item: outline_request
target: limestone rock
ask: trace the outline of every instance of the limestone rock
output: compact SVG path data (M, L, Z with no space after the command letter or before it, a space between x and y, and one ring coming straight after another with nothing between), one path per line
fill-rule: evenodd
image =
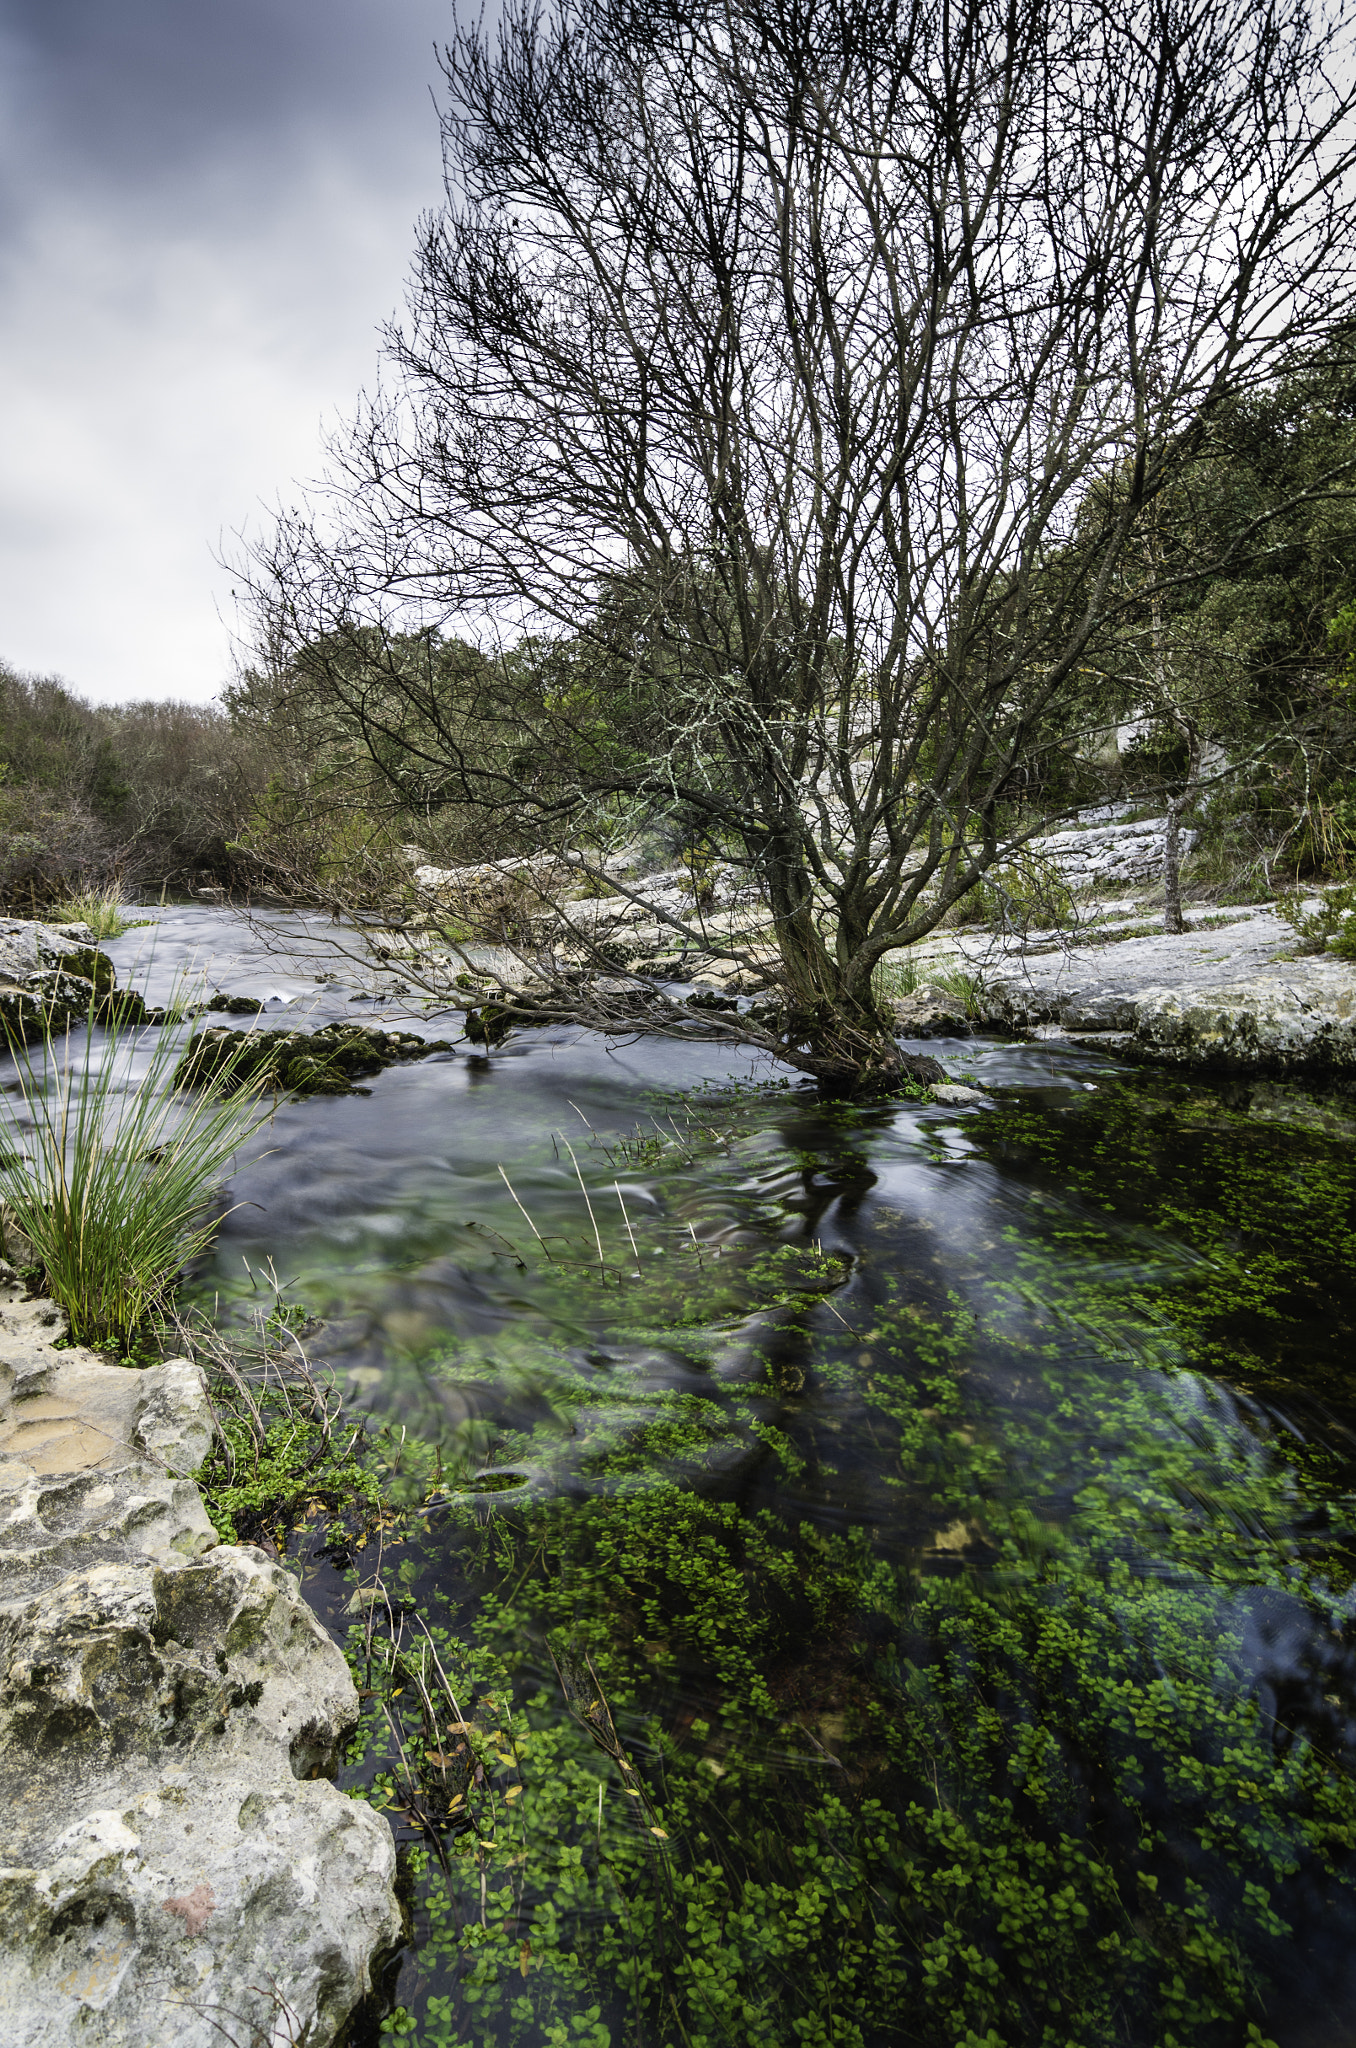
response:
M0 1870L0 1922L6 1930L0 1985L7 2048L86 2048L217 2048L227 2043L327 2044L349 2017L373 1948L390 1942L397 1927L389 1908L390 1831L364 1806L315 1781L270 1785L233 1775L203 1779L190 1769L170 1764L155 1787L88 1812L53 1839L43 1867Z
M1134 1006L1133 1046L1137 1054L1171 1062L1282 1070L1356 1068L1356 971L1346 970L1345 985L1317 986L1313 977L1264 977L1206 989L1146 989Z
M1060 998L1056 1010L1056 1019L1067 1031L1084 1033L1129 1031L1134 1027L1136 999L1123 990L1111 986L1076 989Z
M372 1959L400 1939L391 1831L374 1812L324 1780L359 1709L347 1667L286 1570L254 1547L218 1545L189 1474L207 1449L213 1422L196 1366L178 1359L144 1372L109 1364L82 1349L54 1350L60 1317L0 1287L0 1999L6 2047L213 2048L223 2040L330 2043L370 1984Z
M23 1041L35 1039L67 1024L84 1020L95 997L107 997L116 985L112 964L98 948L93 932L86 924L49 925L33 920L0 919L0 1020L11 1036Z
M1069 946L1057 959L1023 960L1017 972L1007 962L999 972L982 960L975 962L986 1022L1003 1028L1073 1035L1098 1034L1105 1045L1146 1060L1284 1072L1349 1072L1356 1064L1356 966L1330 955L1295 957L1292 936L1271 914L1259 914L1224 928L1203 928L1180 936L1154 935L1103 946Z
M906 1037L963 1036L970 1034L971 1025L963 1000L943 988L925 983L892 1004L897 1032Z
M216 1024L192 1035L173 1075L175 1086L219 1086L227 1093L248 1085L302 1095L355 1093L355 1082L380 1072L391 1065L420 1059L433 1052L452 1050L448 1040L427 1040L413 1032L386 1032L348 1021L324 1025L312 1032L239 1030Z
M1167 818L1130 822L1111 819L1087 828L1061 831L1030 841L1030 852L1051 862L1069 886L1121 887L1136 882L1161 879ZM1185 862L1200 837L1198 831L1183 828L1180 835L1180 856Z

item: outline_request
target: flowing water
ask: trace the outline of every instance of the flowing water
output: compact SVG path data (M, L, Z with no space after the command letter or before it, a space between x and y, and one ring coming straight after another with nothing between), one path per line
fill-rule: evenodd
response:
M411 1935L352 2039L404 2038L433 2048L916 2042L968 2048L1277 2041L1285 2048L1353 2043L1356 1705L1352 1105L1275 1084L1232 1086L1135 1070L1072 1048L956 1042L928 1048L988 1092L987 1107L829 1106L761 1061L717 1047L527 1031L487 1060L464 1046L379 1075L362 1095L281 1104L235 1176L216 1250L189 1290L224 1326L271 1302L368 1424L392 1512L346 1531L324 1514L289 1546L364 1688L365 1717L342 1781L386 1807L396 1832ZM267 999L261 1023L402 1014L329 946L325 925L279 916L262 939L228 913L189 909L108 949L155 996L192 960L219 986Z

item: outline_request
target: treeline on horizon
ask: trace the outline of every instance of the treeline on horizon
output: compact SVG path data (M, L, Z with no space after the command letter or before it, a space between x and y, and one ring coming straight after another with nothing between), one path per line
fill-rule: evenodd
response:
M1179 582L1153 622L1129 604L1117 639L1098 650L1108 729L1124 723L1143 703L1137 680L1154 668L1171 679L1171 699L1218 754L1255 757L1239 775L1210 787L1209 826L1256 890L1356 866L1356 487L1342 465L1356 457L1356 362L1335 364L1326 361L1224 411L1201 458L1162 504L1157 543ZM332 902L388 898L409 844L446 863L522 849L507 818L502 845L487 843L484 818L461 819L453 799L401 806L389 768L311 673L249 668L209 707L164 700L96 706L58 678L22 675L0 661L0 910L32 916L79 889L118 889L130 896L214 886L239 896L268 892ZM1121 757L1087 751L1025 799L1056 809L1073 790L1089 799L1163 789L1186 759L1179 726L1151 717ZM599 647L540 637L500 658L513 689L578 691L582 718L607 697L589 686ZM384 657L410 661L452 697L489 658L453 638L413 633ZM1319 472L1337 476L1330 493L1278 511ZM1234 546L1230 573L1193 579L1192 559L1216 559Z

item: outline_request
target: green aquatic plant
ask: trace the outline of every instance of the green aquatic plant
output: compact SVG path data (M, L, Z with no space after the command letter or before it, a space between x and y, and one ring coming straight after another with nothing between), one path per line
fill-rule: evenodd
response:
M174 1087L176 1044L161 1028L144 1038L138 1027L111 1014L105 1029L95 1030L93 1004L87 1029L39 1049L14 1046L18 1094L0 1094L0 1199L32 1248L43 1285L66 1311L72 1340L126 1352L152 1316L165 1308L182 1269L209 1245L219 1225L211 1202L232 1161L262 1122L256 1093L247 1089L227 1099L185 1096ZM129 1075L129 1057L148 1041L152 1049L144 1071Z
M776 1142L759 1151L748 1113L652 1127L643 1158L666 1202L647 1206L606 1284L573 1174L549 1215L515 1163L514 1180L560 1256L483 1248L476 1274L504 1273L513 1320L388 1367L408 1424L351 1445L362 1474L326 1490L315 1415L267 1414L258 1465L243 1435L235 1448L243 1486L270 1483L283 1506L267 1531L349 1528L347 1587L333 1607L364 1702L344 1781L390 1812L418 1940L402 1969L402 2005L372 2022L421 2048L780 2048L784 2042L864 2048L934 2048L1261 2048L1316 1901L1341 1936L1352 1924L1356 1801L1333 1678L1269 1704L1256 1639L1280 1609L1316 1671L1346 1653L1353 1530L1321 1455L1232 1396L1228 1384L1320 1314L1335 1329L1347 1311L1356 1166L1322 1114L1284 1126L1263 1090L1239 1102L1174 1079L1106 1077L1059 1108L1009 1101L965 1127L1020 1201L1023 1227L932 1258L936 1237L880 1206L849 1259L812 1235L776 1242L811 1184L861 1188L883 1113L784 1105ZM720 1200L744 1243L700 1244L683 1197L721 1157ZM459 1464L439 1417L447 1393L502 1421ZM959 1171L927 1123L908 1143L918 1170ZM601 1142L579 1162L607 1190L624 1155ZM685 1386L666 1390L643 1364L661 1347ZM767 1160L775 1199L747 1178L751 1158Z
M919 2044L1008 2042L1062 2048L1265 2039L1258 2001L1266 1958L1288 1939L1283 1887L1297 1871L1341 1865L1352 1820L1351 1788L1310 1741L1279 1758L1238 1666L1239 1626L1208 1585L1177 1586L1116 1569L1100 1579L1079 1539L1032 1551L1028 1532L1013 1531L997 1585L965 1578L918 1587L863 1542L797 1531L654 1479L580 1509L557 1504L482 1533L484 1560L499 1589L483 1592L468 1634L404 1558L349 1640L358 1677L376 1695L358 1744L378 1800L425 1837L406 1859L420 1899L426 1996L387 2026L431 2048L585 2039L602 2043L887 2043L903 2009ZM413 1605L437 1655L440 1683L414 1684L403 1617ZM568 1698L531 1675L548 1644L563 1672L587 1675Z
M1271 1526L1294 1511L1292 1470L1265 1454L1239 1464L1236 1430L1190 1381L1067 1361L1059 1345L1068 1277L1051 1261L987 1288L980 1306L923 1307L889 1287L874 1322L820 1361L870 1412L882 1480L914 1504L919 1549L942 1538L987 1566L920 1573L858 1525L838 1533L704 1492L753 1433L746 1403L672 1396L641 1430L585 1447L582 1497L455 1508L462 1538L433 1547L403 1538L349 1642L356 1673L373 1696L353 1757L377 1798L424 1841L405 1856L421 1904L423 1994L385 2025L429 2048L573 2041L700 2048L822 2040L862 2048L893 2042L901 2010L923 2048L1000 2042L1040 2048L1264 2042L1266 1976L1292 1937L1290 1898L1317 1881L1348 1889L1356 1795L1317 1727L1294 1718L1280 1748L1250 1678L1243 1637ZM988 1428L967 1391L982 1360L987 1374L1038 1369L1042 1398L1022 1425L1006 1412ZM1128 1305L1087 1325L1108 1360L1170 1346L1170 1337ZM1067 1466L1070 1426L1081 1432L1092 1477L1062 1512L1039 1519L1028 1507ZM1294 1580L1320 1628L1335 1618L1321 1576ZM1007 1462L1022 1465L1025 1491L1002 1488Z
M283 1554L300 1533L330 1528L341 1543L363 1545L374 1530L420 1510L465 1476L477 1433L468 1426L456 1446L429 1444L401 1427L348 1413L332 1371L314 1367L298 1335L313 1322L302 1305L288 1301L272 1273L271 1286L244 1326L225 1330L195 1310L171 1318L174 1348L194 1358L202 1368L217 1432L196 1476L210 1520L223 1543L266 1541Z
M1065 1257L1065 1296L1085 1316L1111 1309L1107 1280L1122 1270L1127 1226L1139 1232L1149 1253L1136 1287L1137 1306L1159 1320L1189 1363L1251 1389L1291 1383L1296 1370L1345 1391L1350 1386L1347 1290L1356 1257L1356 1158L1349 1121L1334 1103L1320 1103L1260 1080L1222 1100L1218 1090L1147 1071L1103 1084L1057 1117L1014 1099L976 1120L987 1148L1014 1181L1027 1186L1023 1259L1045 1268L1055 1240ZM1308 1335L1321 1326L1327 1339L1316 1358Z

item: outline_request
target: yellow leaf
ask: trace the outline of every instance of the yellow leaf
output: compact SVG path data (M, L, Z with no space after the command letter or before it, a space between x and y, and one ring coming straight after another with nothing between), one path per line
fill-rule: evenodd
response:
M661 1839L668 1840L667 1832L663 1829L657 1826L652 1826L650 1832Z
M507 1789L504 1796L506 1801L511 1801L520 1796L523 1789L521 1785L515 1785Z

